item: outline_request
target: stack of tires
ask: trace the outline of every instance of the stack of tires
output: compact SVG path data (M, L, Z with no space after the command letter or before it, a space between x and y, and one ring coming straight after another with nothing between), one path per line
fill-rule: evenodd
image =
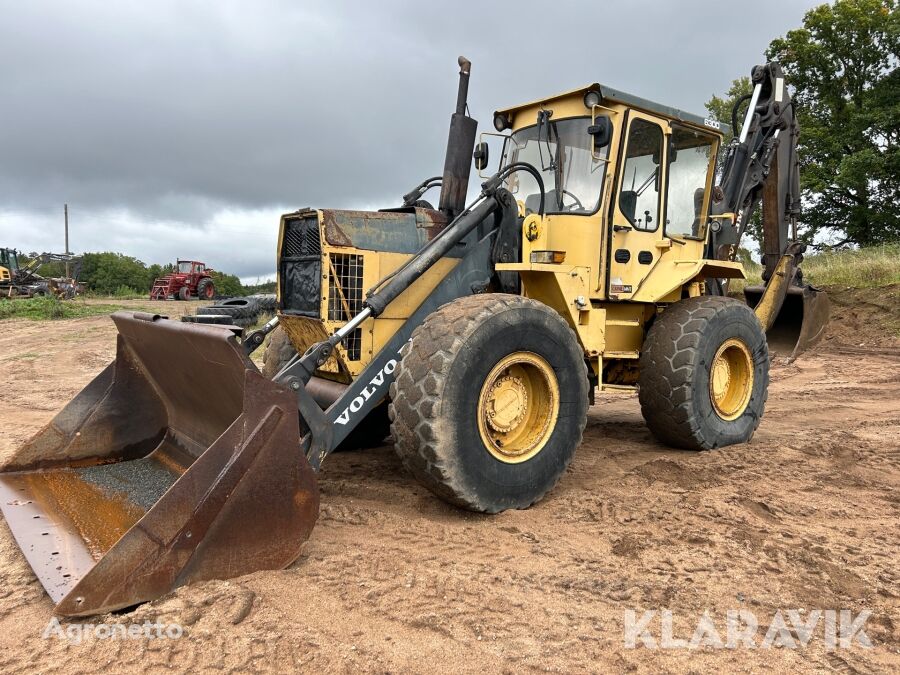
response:
M274 314L276 306L276 296L272 294L230 298L217 301L214 305L199 308L195 315L182 317L182 320L188 322L226 325L235 325L244 328L254 325L259 319L260 315L269 313Z

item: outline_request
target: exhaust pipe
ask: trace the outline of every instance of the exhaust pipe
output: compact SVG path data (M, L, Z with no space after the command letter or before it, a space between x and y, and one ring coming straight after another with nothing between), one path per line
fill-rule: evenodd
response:
M477 121L466 115L467 96L471 62L461 55L458 60L460 68L460 74L456 110L451 119L439 205L439 209L447 214L450 221L464 210L473 153L476 139Z

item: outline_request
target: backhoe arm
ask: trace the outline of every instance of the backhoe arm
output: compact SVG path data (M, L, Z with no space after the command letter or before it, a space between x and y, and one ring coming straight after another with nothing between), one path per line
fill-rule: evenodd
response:
M800 266L807 245L797 240L797 219L800 213L799 163L797 153L799 130L794 104L787 89L783 72L779 63L771 62L751 70L752 93L738 100L732 112L732 120L736 133L738 108L749 97L749 102L739 134L727 148L722 179L713 204L713 215L737 214L734 220L717 219L710 241L708 255L718 259L734 259L742 236L755 212L762 204L762 288L752 287L745 289L745 295L765 330L770 332L780 320L794 330L782 337L779 351L789 351L792 356L801 351L821 337L828 315L828 301L825 294L803 282ZM787 308L785 302L792 296L802 297L802 305ZM781 317L783 307L796 316ZM775 344L777 336L770 334L770 348ZM723 288L716 286L711 290L723 292Z

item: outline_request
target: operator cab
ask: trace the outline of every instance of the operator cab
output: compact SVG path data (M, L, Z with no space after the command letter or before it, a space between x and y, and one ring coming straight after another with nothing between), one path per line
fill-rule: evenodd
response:
M17 251L14 249L1 248L0 251L0 266L4 267L12 273L19 269L17 257Z
M534 245L565 255L540 257L591 269L598 291L592 299L632 300L653 266L675 246L682 259L702 259L707 238L717 152L727 125L596 84L494 113L494 125L502 139L500 167L523 161L537 169L543 182L543 195L537 179L525 170L512 173L504 185L517 199L523 218L538 213L543 196L543 210L540 228L547 231ZM486 167L489 149L483 135L475 155L478 169Z
M205 271L205 265L202 263L191 261L179 261L177 263L177 272L183 274L196 274Z

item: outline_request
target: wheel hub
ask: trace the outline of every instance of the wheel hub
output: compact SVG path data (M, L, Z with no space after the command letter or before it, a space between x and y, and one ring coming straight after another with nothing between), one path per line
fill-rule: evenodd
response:
M727 421L736 419L742 415L748 406L752 393L754 377L753 359L749 349L743 341L737 338L733 338L724 342L717 351L711 365L709 387L711 401L716 412L721 418Z
M479 431L484 444L489 453L499 460L508 463L523 462L535 456L544 446L552 434L559 414L559 387L555 372L548 362L540 356L531 352L516 352L503 358L489 373L482 386L477 409Z
M526 387L522 380L516 377L507 376L496 381L489 391L487 401L487 421L490 427L498 432L507 433L520 424L526 412L528 404L528 396Z

